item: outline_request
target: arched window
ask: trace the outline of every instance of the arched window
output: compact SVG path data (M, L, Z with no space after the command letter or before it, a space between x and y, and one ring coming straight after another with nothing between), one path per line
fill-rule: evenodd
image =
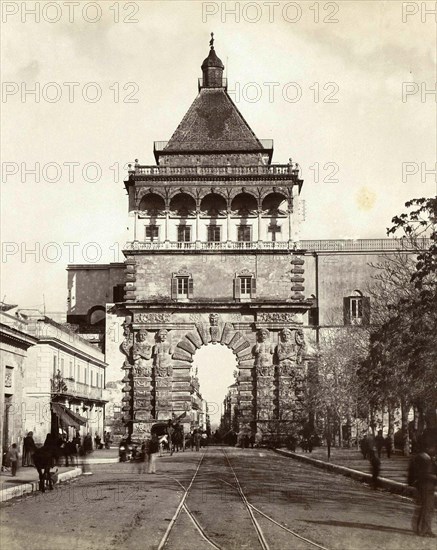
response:
M226 200L220 194L211 193L202 198L200 206L201 216L210 218L217 217L225 217L227 208Z
M105 319L106 312L105 311L105 307L101 306L93 306L88 312L88 324L93 325L95 325L101 322Z
M163 216L165 209L165 204L164 200L161 196L154 193L151 193L144 195L140 202L139 211L144 215L150 217L154 217Z
M172 216L181 218L195 216L196 208L196 204L194 198L186 193L179 193L170 200L170 212Z
M231 203L231 215L234 217L240 217L242 218L252 216L256 216L258 207L256 198L252 195L248 193L240 193L235 196Z
M280 193L270 193L263 199L262 204L263 215L273 217L273 218L277 217L286 216L288 212L288 205L286 196Z

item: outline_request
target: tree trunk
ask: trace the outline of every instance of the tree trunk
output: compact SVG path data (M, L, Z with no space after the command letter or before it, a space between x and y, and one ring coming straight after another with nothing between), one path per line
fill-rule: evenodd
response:
M394 449L394 423L395 419L394 412L394 408L393 406L390 402L387 407L388 411L388 437L390 438L391 444L392 449Z
M408 416L410 408L403 397L401 400L401 430L403 438L403 452L404 456L409 456L410 452L410 442L408 426Z
M340 414L337 415L338 418L339 428L338 432L339 436L339 448L342 448L343 444L342 424L342 422Z
M373 437L375 437L375 410L373 406L371 404L370 409L370 426Z

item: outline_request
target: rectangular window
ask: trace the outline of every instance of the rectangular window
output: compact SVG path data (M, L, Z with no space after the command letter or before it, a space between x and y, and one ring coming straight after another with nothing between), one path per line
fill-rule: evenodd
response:
M87 369L88 368L84 367L84 384L87 384Z
M234 298L239 300L244 299L252 299L256 297L256 277L249 275L247 276L236 276L234 280Z
M146 241L151 241L149 242L158 241L159 239L159 227L155 225L150 225L145 227L145 231Z
M350 303L350 313L351 319L362 319L363 315L363 307L362 298L358 297L360 298L351 298Z
M251 226L243 225L245 226L238 226L238 241L243 242L247 242L251 241Z
M346 297L343 299L344 309L344 325L368 325L370 322L370 297L357 296L359 297Z
M179 276L176 274L174 274L171 283L171 295L173 300L180 300L192 298L193 294L193 280L191 276Z
M191 240L191 226L187 226L183 225L185 226L178 226L178 242L190 242Z
M70 360L69 367L69 376L70 378L74 378L73 366L73 362L71 361Z
M272 242L276 242L278 240L277 236L278 234L278 237L281 232L281 226L280 226L276 224L271 224L268 228L268 232L270 233Z
M93 386L94 384L94 375L93 371L91 371L90 376L90 385Z
M57 373L57 358L55 355L53 358L53 375L54 377Z
M64 358L61 358L60 362L61 364L60 370L61 372L62 377L64 377Z
M189 278L187 277L178 277L177 280L177 293L178 297L188 297L188 284Z
M250 277L240 277L241 292L241 296L244 297L250 297L251 293L251 286L252 278Z
M221 240L221 226L208 226L208 233L207 237L208 242L220 242Z
M113 287L113 302L115 303L124 301L124 284L118 284Z

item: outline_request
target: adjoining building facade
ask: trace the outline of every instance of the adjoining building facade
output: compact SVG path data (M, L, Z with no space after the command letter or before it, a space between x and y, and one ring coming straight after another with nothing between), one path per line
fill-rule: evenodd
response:
M303 387L313 345L318 342L322 331L351 324L364 326L370 322L370 302L365 293L373 271L369 264L398 248L392 239L349 241L299 241L299 198L303 183L297 163L272 164L273 142L257 138L229 96L223 67L212 45L208 57L204 60L198 86L199 93L169 141L154 143L155 166L143 166L136 159L126 182L131 237L124 250L125 263L96 266L68 266L69 296L68 322L86 326L96 311L106 312L104 345L108 371L107 381L122 384L120 399L124 422L133 438L142 439L156 421L179 417L188 429L196 415L196 379L193 369L193 356L200 347L211 344L228 346L236 356L239 370L232 396L239 417L234 421L239 428L263 435L272 423L288 422L300 419Z
M103 353L78 335L35 310L18 310L15 315L1 313L2 361L2 378L4 389L2 396L2 406L5 412L2 424L2 436L3 448L7 449L14 441L20 448L23 437L32 430L36 443L43 443L48 432L54 434L71 438L78 432L82 435L86 433L103 435L104 425L104 407L106 403L103 396L106 364Z
M14 442L21 448L22 442L26 434L23 422L22 408L25 402L26 388L26 369L31 368L27 360L29 348L37 344L37 338L29 334L27 323L3 311L0 311L0 377L2 388L0 396L0 435L2 446L2 458Z

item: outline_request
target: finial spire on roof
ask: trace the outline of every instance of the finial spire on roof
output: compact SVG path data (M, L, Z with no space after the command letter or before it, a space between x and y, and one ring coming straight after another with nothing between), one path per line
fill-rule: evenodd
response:
M211 32L211 39L209 43L211 49L214 49L214 34L215 33Z

